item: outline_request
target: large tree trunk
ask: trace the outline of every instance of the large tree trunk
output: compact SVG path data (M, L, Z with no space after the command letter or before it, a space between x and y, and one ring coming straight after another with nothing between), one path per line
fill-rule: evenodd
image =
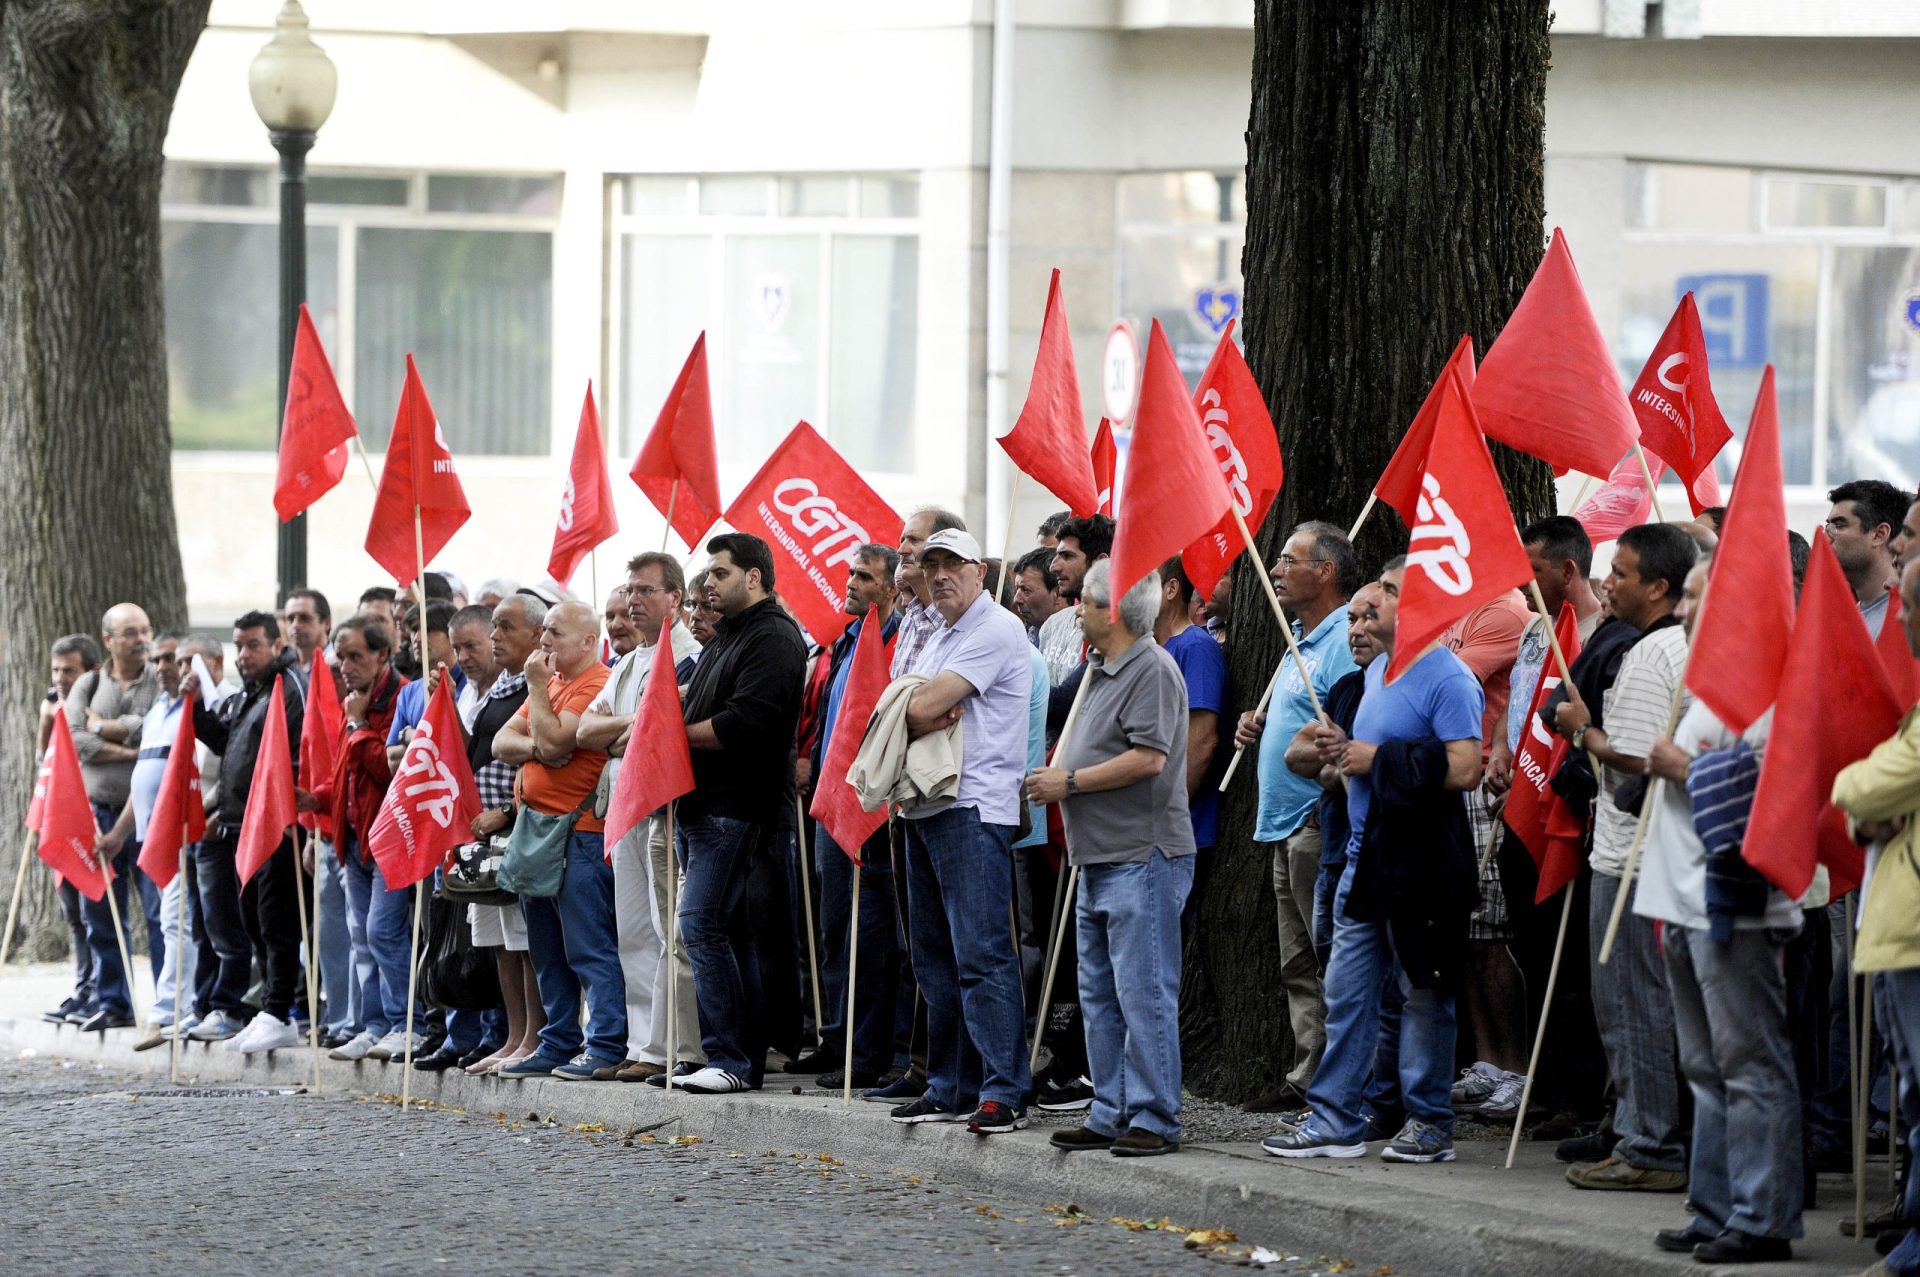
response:
M34 708L47 690L47 647L62 633L98 634L103 611L119 600L138 601L162 629L185 622L184 586L173 509L159 207L162 147L179 82L207 16L210 0L0 0L0 369L0 684L0 891L11 891L34 770ZM67 943L46 872L30 867L20 927L27 956L55 957Z
M1459 335L1470 332L1483 353L1516 303L1542 254L1544 88L1549 56L1547 0L1261 0L1256 9L1247 175L1247 233L1244 258L1246 355L1277 423L1289 479L1257 539L1269 563L1292 526L1313 517L1349 526ZM1268 859L1251 841L1257 790L1249 759L1223 810L1218 848L1201 872L1197 923L1187 957L1190 993L1184 1040L1189 1085L1206 1094L1239 1099L1281 1079L1289 1049ZM1236 569L1229 652L1236 700L1251 709L1283 652L1282 640L1246 559ZM1520 520L1552 512L1551 476L1540 463L1496 447L1496 458ZM1377 506L1358 542L1363 570L1404 549L1406 529L1392 512Z

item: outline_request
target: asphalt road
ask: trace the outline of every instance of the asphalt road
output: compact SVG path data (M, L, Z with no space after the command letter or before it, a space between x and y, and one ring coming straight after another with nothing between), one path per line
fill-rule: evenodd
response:
M913 1175L846 1164L806 1149L728 1149L709 1144L677 1144L671 1134L571 1128L522 1112L401 1111L386 1099L213 1087L178 1090L84 1064L34 1057L0 1060L0 1264L9 1274L122 1272L463 1274L754 1273L792 1266L803 1272L846 1266L850 1273L1199 1273L1248 1264L1254 1238L1189 1247L1181 1233L1070 1213L1066 1203L1000 1197L987 1185L923 1184ZM1371 1272L1366 1266L1277 1251L1278 1261L1252 1265L1266 1273Z

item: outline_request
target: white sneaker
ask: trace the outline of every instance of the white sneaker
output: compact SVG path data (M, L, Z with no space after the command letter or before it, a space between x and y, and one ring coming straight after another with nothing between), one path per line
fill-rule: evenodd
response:
M362 1030L348 1042L330 1052L329 1059L341 1061L358 1061L367 1057L370 1051L376 1044L376 1040L370 1032Z
M1477 1061L1470 1067L1463 1070L1459 1080L1452 1084L1450 1095L1451 1106L1458 1110L1473 1110L1483 1103L1493 1094L1499 1083L1506 1075L1504 1071L1484 1061Z
M298 1046L304 1041L298 1030L290 1023L264 1012L257 1017L239 1049L244 1055Z
M377 1042L367 1053L367 1058L388 1061L402 1061L406 1058L408 1035L404 1029L396 1029L391 1031Z
M248 1022L237 1034L225 1040L222 1047L229 1052L242 1053L248 1050L248 1043L264 1028L263 1021L271 1017L261 1013Z
M184 1041L189 1038L193 1029L199 1025L199 1019L190 1013L186 1018L166 1030L166 1036L171 1037L178 1037Z
M742 1092L750 1089L746 1081L725 1070L710 1065L676 1081L676 1087L698 1094L724 1094Z
M190 1030L188 1036L192 1041L217 1042L229 1040L237 1034L243 1031L243 1027L235 1017L222 1010L214 1010Z
M1505 1073L1497 1083L1491 1095L1472 1111L1477 1116L1488 1119L1511 1120L1518 1111L1522 1094L1526 1081L1525 1075Z

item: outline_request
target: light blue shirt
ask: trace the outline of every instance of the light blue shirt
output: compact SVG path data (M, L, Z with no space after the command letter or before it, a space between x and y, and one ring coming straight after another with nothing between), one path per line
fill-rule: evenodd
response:
M1029 752L1029 722L1033 676L1032 649L1021 622L983 591L955 624L944 623L931 634L909 671L931 678L948 671L964 679L976 692L962 701L962 772L954 801L920 806L903 814L909 819L930 816L951 806L974 807L984 823L1017 826L1020 791Z
M1294 774L1284 763L1285 749L1315 713L1298 664L1289 653L1283 659L1259 747L1257 770L1260 792L1254 840L1265 842L1283 841L1304 825L1323 792L1315 779ZM1314 691L1323 702L1335 682L1356 668L1346 638L1347 610L1344 603L1325 616L1312 632L1304 635L1297 620L1292 626L1304 661L1312 673Z
M1029 771L1045 766L1046 744L1046 725L1050 686L1046 662L1037 648L1030 648L1033 684L1030 692L1029 708L1027 767ZM1015 843L1016 848L1044 845L1048 840L1047 814L1045 804L1029 803L1031 831L1026 838Z
M1356 715L1351 739L1375 745L1428 738L1444 741L1480 739L1485 695L1475 675L1452 651L1436 647L1415 661L1389 686L1383 679L1391 658L1384 654L1367 667L1364 693ZM1348 809L1351 828L1350 855L1358 855L1370 806L1372 776L1356 775L1348 780Z

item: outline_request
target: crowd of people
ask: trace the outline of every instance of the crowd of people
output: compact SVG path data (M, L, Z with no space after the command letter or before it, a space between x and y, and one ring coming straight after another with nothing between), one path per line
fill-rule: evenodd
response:
M1226 585L1201 598L1176 558L1116 595L1110 518L1049 518L1032 549L1003 565L947 510L909 516L899 544L860 546L846 578L845 634L820 647L782 606L770 547L744 532L715 536L691 581L671 554L639 553L601 609L544 588L426 573L419 604L380 585L342 618L311 588L234 622L230 687L222 642L152 629L133 603L55 644L41 739L66 714L125 912L138 890L158 994L138 1027L110 910L61 888L75 950L75 994L50 1015L89 1030L140 1027L143 1050L179 1036L247 1053L304 1043L309 994L332 1057L488 1075L652 1084L700 1096L759 1089L770 1067L887 1104L898 1123L962 1123L983 1137L1027 1126L1029 1107L1085 1114L1054 1146L1140 1157L1176 1152L1182 1139L1181 968L1197 866L1226 853L1270 863L1285 1015L1271 1085L1246 1107L1275 1115L1274 1156L1451 1161L1456 1120L1526 1124L1557 1143L1571 1189L1674 1193L1674 1225L1652 1244L1717 1263L1788 1259L1823 1170L1849 1169L1856 1123L1920 1133L1920 715L1839 779L1833 795L1873 860L1863 900L1831 898L1825 874L1791 900L1739 861L1767 719L1734 734L1685 693L1688 648L1722 512L1622 532L1604 579L1579 521L1548 517L1521 530L1544 614L1519 590L1474 610L1388 683L1406 558L1365 574L1346 532L1320 521L1294 527L1270 570L1296 642L1270 689L1228 684ZM475 844L548 837L565 843L560 881L511 903L467 905L462 943L492 959L491 997L443 1006L410 991L411 892L388 889L366 843L396 768L439 680L451 680L480 799ZM291 840L240 890L234 848L278 675L294 759L317 661L342 699L346 738L331 774L299 776L298 805L332 835ZM1529 1045L1545 1006L1561 901L1535 902L1539 867L1500 818L1527 734L1564 736L1583 857L1548 1032L1529 1086ZM1881 481L1837 487L1824 530L1869 629L1878 634L1896 589L1920 656L1920 501ZM674 806L607 845L604 818L663 642L677 677L696 786ZM209 828L164 896L133 867L180 713L195 724ZM842 847L804 812L817 786L851 782L896 810L861 847ZM1890 1273L1920 1273L1920 1196L1912 1182L1869 1216ZM1248 751L1258 796L1252 848L1221 845L1219 784L1235 749ZM864 626L888 644L891 682L866 724L842 712ZM1535 717L1561 609L1577 617L1580 655ZM1876 1008L1857 1113L1848 984ZM302 958L299 896L317 886L316 961ZM822 771L838 736L861 733L849 778ZM1055 914L1065 903L1061 974L1043 995ZM1644 802L1655 804L1636 877L1626 873ZM1631 901L1610 961L1601 939L1621 893ZM1807 543L1790 537L1795 581L1806 571Z

